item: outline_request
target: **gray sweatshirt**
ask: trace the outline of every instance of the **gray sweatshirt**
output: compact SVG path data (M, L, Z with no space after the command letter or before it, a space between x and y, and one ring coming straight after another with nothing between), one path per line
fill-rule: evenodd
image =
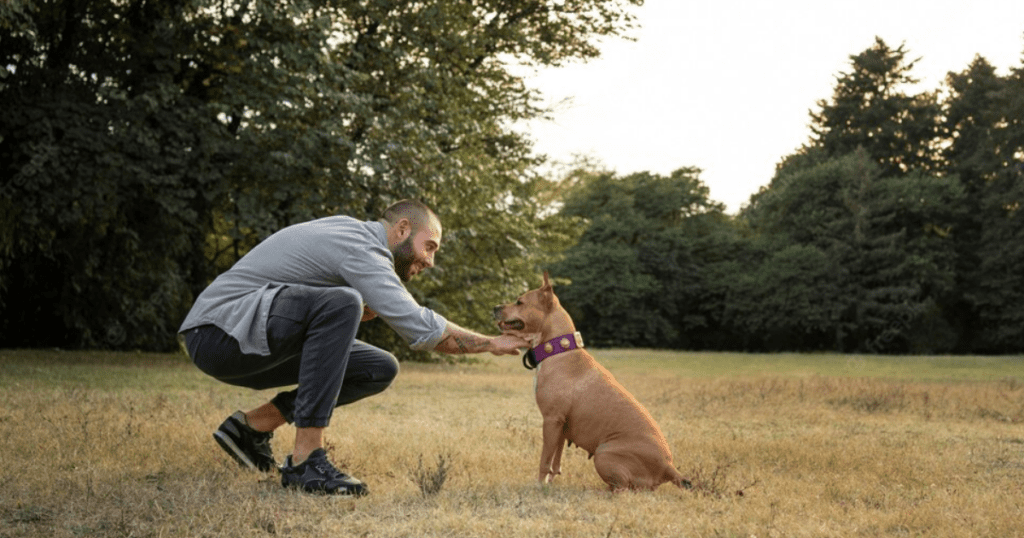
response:
M439 343L447 324L445 318L425 307L420 306L406 289L395 272L393 255L388 248L386 233L382 223L374 221L363 222L349 217L335 216L315 220L287 227L271 235L245 255L230 269L216 278L199 296L179 330L180 334L199 325L214 324L237 340L244 354L270 355L266 329L270 307L278 290L289 284L326 287L350 286L361 294L366 305L374 311L416 350L430 350Z

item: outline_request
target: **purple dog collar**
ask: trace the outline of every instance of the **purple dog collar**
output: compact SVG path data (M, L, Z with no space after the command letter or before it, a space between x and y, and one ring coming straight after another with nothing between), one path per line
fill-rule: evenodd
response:
M563 335L550 340L540 345L533 348L536 363L539 363L549 357L564 352L584 347L583 341L581 333L577 332Z

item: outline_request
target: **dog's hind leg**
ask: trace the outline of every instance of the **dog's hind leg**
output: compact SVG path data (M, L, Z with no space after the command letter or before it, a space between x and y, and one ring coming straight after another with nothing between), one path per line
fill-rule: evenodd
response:
M602 451L599 446L593 458L595 467L599 475L610 487L613 492L616 492L635 487L632 481L632 476L629 465L629 458L624 457L614 452L606 451Z

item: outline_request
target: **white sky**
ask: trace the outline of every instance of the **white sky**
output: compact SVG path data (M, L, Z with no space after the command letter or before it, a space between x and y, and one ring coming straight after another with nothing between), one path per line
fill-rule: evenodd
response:
M809 139L809 113L820 99L830 99L837 74L850 70L849 57L871 47L877 35L894 49L904 42L910 58L922 58L911 73L922 81L916 92L938 90L948 71L962 72L979 53L1003 75L1024 64L1024 0L839 0L647 0L636 12L641 27L632 33L638 41L607 40L598 60L538 71L526 83L542 91L548 104L557 105L553 122L531 122L520 127L535 141L535 151L565 164L576 155L588 156L621 175L644 170L665 175L682 166L699 166L712 200L726 203L728 213L736 213L752 194L771 180L775 164Z

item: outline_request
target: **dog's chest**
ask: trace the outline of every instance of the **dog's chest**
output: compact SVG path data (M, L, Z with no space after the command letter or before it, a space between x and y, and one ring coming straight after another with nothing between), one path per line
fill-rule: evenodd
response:
M534 391L538 404L544 405L546 403L560 407L570 406L579 399L588 399L588 394L599 388L594 386L602 381L600 373L596 369L573 367L567 369L565 364L550 364L546 361L539 364L534 372Z

